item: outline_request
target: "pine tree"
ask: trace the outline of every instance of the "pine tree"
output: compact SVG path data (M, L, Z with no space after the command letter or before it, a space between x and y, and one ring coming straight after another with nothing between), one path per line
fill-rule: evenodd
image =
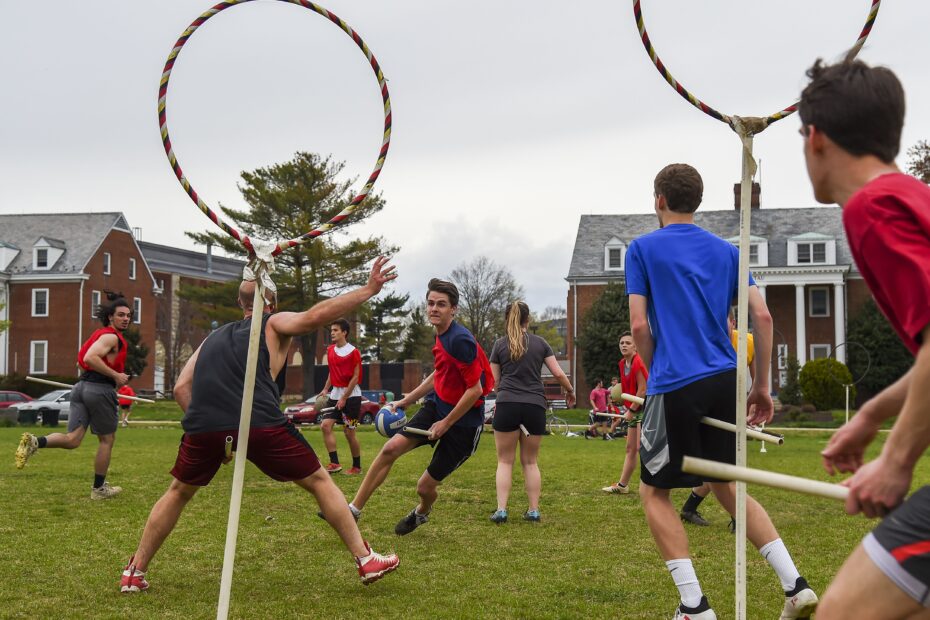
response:
M628 299L623 285L616 283L610 283L595 301L585 316L578 342L578 346L582 353L582 365L587 383L593 386L598 377L606 382L617 373L620 356L618 345L620 335L629 330L629 310Z
M409 299L409 294L400 295L391 293L383 297L375 299L369 302L365 311L364 324L364 335L360 340L360 348L363 354L368 356L371 361L388 362L397 361L400 356L402 346L401 337L405 328L403 318L407 316L407 311L405 307Z
M435 342L435 330L426 320L422 304L418 304L408 312L409 316L404 335L401 355L404 360L418 360L422 362L426 370L432 368L434 363L432 348Z

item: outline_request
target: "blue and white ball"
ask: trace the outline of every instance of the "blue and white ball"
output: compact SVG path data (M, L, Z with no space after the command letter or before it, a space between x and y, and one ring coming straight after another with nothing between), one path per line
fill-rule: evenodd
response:
M393 411L388 407L383 407L377 413L375 419L375 427L378 433L385 437L390 438L398 432L403 429L407 422L403 409L397 408Z

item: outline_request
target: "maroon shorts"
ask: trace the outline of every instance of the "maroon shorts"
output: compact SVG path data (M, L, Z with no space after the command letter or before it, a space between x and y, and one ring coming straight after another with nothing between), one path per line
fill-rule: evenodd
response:
M285 425L266 428L252 428L249 435L247 459L251 461L265 474L277 481L296 481L307 477L320 468L320 463L312 448L296 428L289 422ZM216 474L225 456L226 437L233 437L233 451L237 446L238 430L184 434L181 440L175 465L170 473L180 482L197 486L206 486Z

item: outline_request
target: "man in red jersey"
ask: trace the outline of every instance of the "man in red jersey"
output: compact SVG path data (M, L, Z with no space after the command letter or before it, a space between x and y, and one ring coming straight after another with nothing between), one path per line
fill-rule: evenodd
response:
M111 485L105 481L118 424L118 404L115 388L125 386L130 377L124 373L127 345L121 333L129 327L132 316L131 306L124 298L118 296L110 304L100 306L96 315L104 326L94 332L82 346L78 355L78 364L83 370L80 380L73 387L70 397L70 409L67 434L55 433L42 437L37 437L30 433L24 433L16 452L16 466L21 469L39 448L53 448L74 449L80 446L88 428L98 437L99 444L94 464L94 480L91 493L91 500L109 499L122 491L121 487Z
M832 437L822 455L827 472L855 472L844 484L850 489L845 508L849 514L863 513L868 517L886 517L862 542L845 562L824 596L816 616L821 620L837 618L930 618L930 486L924 486L904 501L911 485L915 464L930 444L930 405L926 386L930 384L930 187L899 170L893 161L899 151L906 99L900 82L890 70L853 60L827 67L818 62L807 72L812 81L803 91L799 107L806 165L817 201L841 205L848 242L858 268L876 300L903 343L915 357L915 363L905 375L863 405L855 416ZM897 416L897 420L878 457L866 464L863 456L884 420Z
M433 350L435 369L420 385L400 400L389 403L390 408L405 408L426 397L423 407L410 419L406 427L429 431L428 437L403 430L387 441L372 463L349 508L357 518L369 498L384 481L395 461L404 454L427 443L434 447L433 458L417 484L418 504L395 527L396 535L406 535L427 521L430 511L438 496L438 488L442 481L460 466L476 451L483 427L483 398L493 387L494 381L486 355L469 330L454 320L460 297L457 288L453 283L434 278L428 283L427 304L428 321L436 328L436 340Z
M345 475L357 475L361 473L360 445L356 436L356 428L359 419L362 396L359 384L362 378L362 360L359 350L347 340L350 330L350 323L341 317L330 325L332 344L327 349L327 358L329 373L323 389L318 396L328 397L327 408L333 408L333 411L323 414L321 428L325 446L328 453L330 462L326 469L327 473L336 473L342 470L338 457L333 429L334 424L342 424L353 460L352 467L345 471Z
M620 373L620 382L623 393L635 395L645 399L648 371L638 354L630 332L625 332L620 336L619 347L623 358L618 362ZM639 442L640 436L638 423L631 423L628 428L625 456L619 482L601 489L605 492L615 494L629 494L629 489L628 485L638 460ZM642 406L633 402L624 402L627 414L626 419L631 422Z

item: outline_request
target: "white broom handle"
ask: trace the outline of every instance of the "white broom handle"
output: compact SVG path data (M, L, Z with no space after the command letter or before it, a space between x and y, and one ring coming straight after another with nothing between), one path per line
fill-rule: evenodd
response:
M29 376L24 378L28 381L36 383L45 384L56 387L72 389L75 386L65 383ZM123 399L152 404L156 401L139 397L123 395L118 395L118 398Z
M784 438L778 435L763 432L750 428L746 428L746 436L754 439L779 445L784 444ZM705 416L701 418L701 422L706 425L736 433L737 431L737 425L711 418Z
M788 490L815 496L838 500L845 500L849 492L848 488L835 484L751 468L745 468L709 460L685 456L682 463L682 470L688 473L727 480L735 480Z
M412 427L404 427L402 430L409 433L428 437L431 431Z
M641 405L643 405L645 401L643 398L633 395L626 393L622 393L621 396L622 399L631 402Z

